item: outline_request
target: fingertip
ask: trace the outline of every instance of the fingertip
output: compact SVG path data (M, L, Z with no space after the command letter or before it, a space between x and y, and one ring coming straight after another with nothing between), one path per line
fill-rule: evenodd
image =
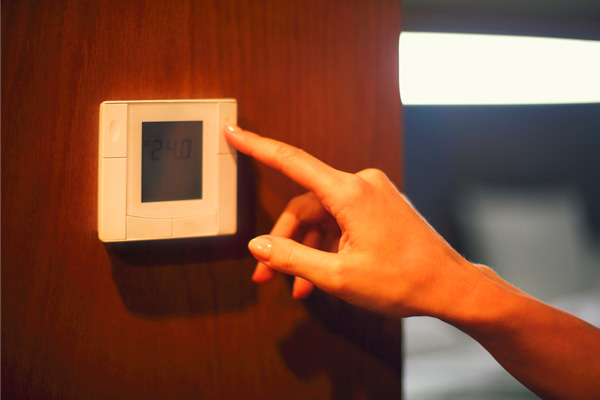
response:
M272 243L270 239L265 236L261 236L251 240L248 244L248 247L253 256L260 262L265 263L269 263L270 255L272 247Z
M241 133L243 131L242 130L238 125L231 123L228 120L224 125L224 132L230 135L237 135Z
M242 133L242 129L237 125L226 122L223 128L223 133L227 141L232 145L237 148L239 145L241 137L240 138L240 133Z
M296 277L294 281L293 290L293 298L299 300L306 298L313 291L314 285L309 281L300 277Z
M267 266L261 263L258 263L252 276L252 280L256 283L264 283L272 279L275 275L275 271Z

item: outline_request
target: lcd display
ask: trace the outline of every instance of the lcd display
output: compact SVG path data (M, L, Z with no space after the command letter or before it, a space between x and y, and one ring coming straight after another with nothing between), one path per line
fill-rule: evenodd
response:
M142 122L142 157L141 202L147 202L190 200L202 199L202 155L203 121L162 121L160 122Z

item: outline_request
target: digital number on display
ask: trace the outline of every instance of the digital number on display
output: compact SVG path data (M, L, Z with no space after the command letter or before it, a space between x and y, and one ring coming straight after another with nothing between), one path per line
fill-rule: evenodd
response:
M142 122L142 202L202 199L202 143L203 121L166 121L164 122Z
M192 143L192 139L184 139L180 141L174 140L173 141L167 140L166 145L162 139L156 139L152 140L148 139L144 142L144 147L151 146L151 160L161 160L161 150L166 150L167 154L165 155L179 159L189 159L191 155ZM165 154L162 155L164 158Z

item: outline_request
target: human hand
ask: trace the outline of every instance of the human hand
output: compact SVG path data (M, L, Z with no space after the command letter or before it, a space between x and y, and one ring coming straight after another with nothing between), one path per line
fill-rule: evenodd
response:
M240 151L281 172L308 190L308 193L292 199L277 221L270 235L261 236L249 242L249 249L259 262L252 279L263 283L273 277L273 270L296 276L293 296L300 298L308 295L314 285L353 304L375 311L403 316L420 315L442 315L453 303L453 298L467 290L467 277L474 272L481 272L479 268L469 263L451 248L417 212L381 170L369 169L353 174L342 172L331 167L295 147L230 126L225 129L226 139ZM325 241L332 242L334 248L327 251L321 248ZM339 240L326 240L331 232L338 233Z

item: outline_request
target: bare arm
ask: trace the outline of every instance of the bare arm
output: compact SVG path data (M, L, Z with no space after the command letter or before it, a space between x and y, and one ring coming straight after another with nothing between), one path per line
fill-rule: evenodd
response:
M453 250L427 223L380 170L367 170L354 174L337 171L297 148L229 126L226 137L237 149L278 170L307 189L309 193L292 200L275 225L270 235L258 237L250 242L249 249L259 261L253 279L259 283L269 280L275 270L296 276L293 296L300 298L308 295L314 285L353 304L382 313L404 317L426 315L438 318L461 329L483 345L504 368L534 392L544 398L575 399L600 399L600 330L569 314L548 306L508 284L488 268L470 263ZM339 232L339 241L334 241L332 249L322 249L326 232Z
M462 330L476 340L510 373L532 391L544 399L600 399L600 330L593 326L567 313L550 306L532 297L503 281L487 268L487 282L480 276L476 276L469 284L472 288L471 294L461 297L453 310L449 310L437 317Z

